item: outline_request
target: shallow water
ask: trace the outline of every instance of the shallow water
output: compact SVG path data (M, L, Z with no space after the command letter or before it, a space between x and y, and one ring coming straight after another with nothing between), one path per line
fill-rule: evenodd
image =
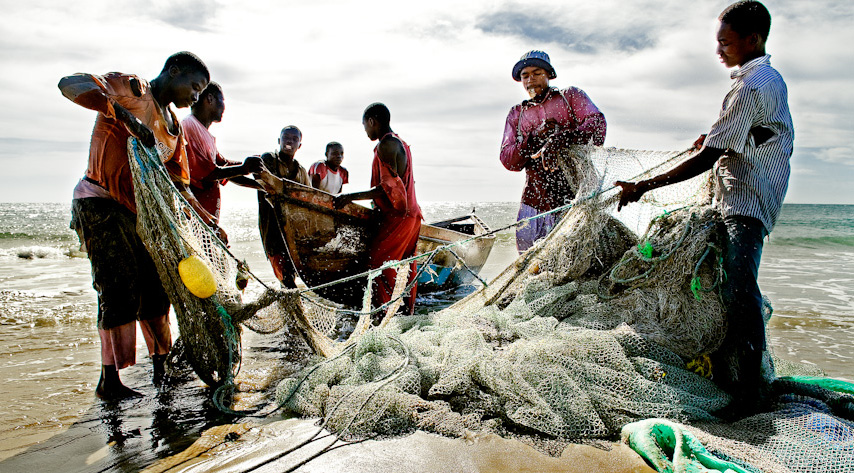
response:
M99 344L95 327L96 302L85 255L76 251L76 238L68 228L67 204L0 204L0 395L6 402L0 404L0 461L58 433L75 423L98 436L116 471L135 471L155 459L172 454L192 443L204 428L236 420L217 411L210 401L211 392L191 374L179 378L169 391L158 392L150 383L150 364L140 335L138 339L138 364L121 372L124 382L146 396L111 406L94 400L93 392L100 370ZM812 364L833 376L854 381L851 362L854 346L854 206L785 205L780 222L765 247L760 274L760 286L776 310L768 329L775 353L788 360ZM299 367L306 348L285 334L265 338L244 331L245 364L240 379L244 407L263 402L265 390ZM264 281L274 280L259 243L253 206L224 209L223 224L231 238L233 253L245 258L255 273ZM464 214L476 206L478 215L494 228L513 222L515 218L517 203L428 203L423 206L428 221ZM488 279L500 273L516 256L513 233L500 233L482 276ZM421 297L421 310L434 310L464 295L464 291L452 295Z

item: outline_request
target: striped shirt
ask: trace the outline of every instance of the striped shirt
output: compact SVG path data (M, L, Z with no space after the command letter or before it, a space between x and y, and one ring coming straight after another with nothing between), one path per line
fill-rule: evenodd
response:
M781 76L770 64L770 56L766 55L749 61L732 73L733 86L725 98L720 116L707 136L704 146L726 150L715 166L715 199L724 217L731 215L749 216L759 219L769 232L774 228L787 189L790 172L789 162L793 149L794 131L788 104L787 87Z

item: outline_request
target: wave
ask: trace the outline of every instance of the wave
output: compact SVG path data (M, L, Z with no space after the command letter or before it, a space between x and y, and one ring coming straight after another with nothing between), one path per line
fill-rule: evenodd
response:
M8 240L15 239L22 240L45 241L53 241L62 242L76 240L76 236L71 230L60 233L49 232L37 233L11 232L0 232L0 240Z
M85 253L79 251L79 248L73 247L28 246L24 247L9 248L0 250L0 256L14 257L31 260L36 259L66 259L70 257L86 257Z
M847 248L854 247L854 235L839 235L831 236L809 237L805 236L801 237L775 237L772 232L770 243L774 245L781 246L790 246L812 248L836 248L843 247Z

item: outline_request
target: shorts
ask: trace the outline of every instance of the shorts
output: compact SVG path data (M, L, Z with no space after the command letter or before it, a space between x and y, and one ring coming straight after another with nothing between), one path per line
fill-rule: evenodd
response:
M535 244L536 241L547 236L560 220L563 214L561 213L553 213L541 217L530 220L526 223L520 224L516 229L516 240L517 250L519 254L523 253ZM543 212L535 208L522 203L517 216L517 221L537 215Z
M71 228L77 231L86 247L91 265L94 288L98 295L98 328L108 330L138 320L148 320L168 314L170 303L152 259L136 231L136 215L114 200L102 198L72 199L72 217Z

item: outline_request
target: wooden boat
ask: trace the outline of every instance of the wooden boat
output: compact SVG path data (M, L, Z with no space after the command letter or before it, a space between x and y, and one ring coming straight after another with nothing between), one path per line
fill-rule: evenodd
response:
M495 241L495 235L485 235L487 236L439 251L428 266L421 273L418 280L418 292L432 292L472 283L486 262ZM417 250L419 254L428 253L438 247L455 242L468 240L475 236L487 234L490 230L481 219L473 214L421 226Z
M377 216L373 210L358 204L351 203L340 209L335 209L333 205L334 195L293 182L289 182L283 194L273 197L272 202L277 211L279 222L290 257L299 276L307 287L316 287L344 278L365 272L369 269L369 243L375 232ZM315 291L321 296L332 301L351 306L357 306L361 304L367 279L363 277Z
M340 210L333 207L334 195L290 181L283 194L273 198L273 204L277 209L283 236L297 273L308 287L316 287L369 270L369 246L377 225L376 211L352 202ZM494 242L494 234L490 236L439 252L419 279L419 291L445 289L454 285L470 283L484 264ZM488 227L476 216L468 215L428 225L422 224L417 251L423 253L431 251L437 247L489 232ZM322 297L349 306L361 306L367 278L361 277L342 284L337 284L316 290Z

